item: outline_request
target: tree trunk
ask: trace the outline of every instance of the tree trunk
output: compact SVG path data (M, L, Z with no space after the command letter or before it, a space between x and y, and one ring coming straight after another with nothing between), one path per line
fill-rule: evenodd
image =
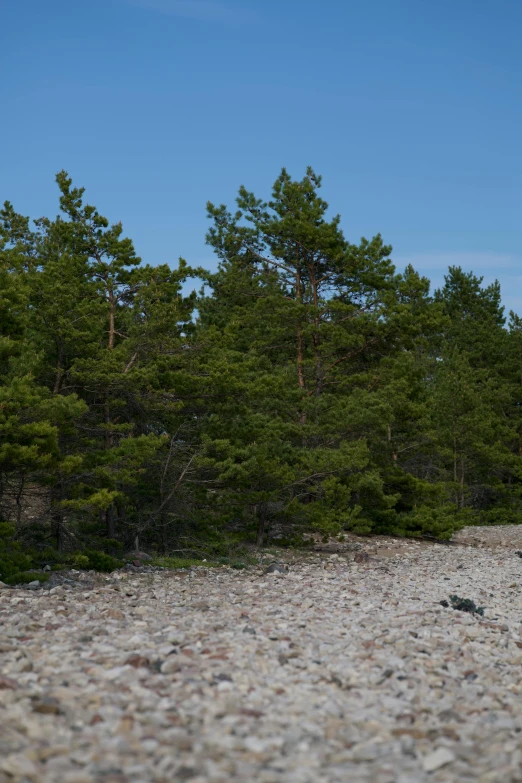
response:
M17 523L17 529L19 530L21 525L22 515L22 500L25 483L25 479L23 475L22 477L16 495L16 505L17 509L16 513Z
M56 548L58 552L62 552L64 548L64 523L63 510L59 505L63 497L63 487L61 481L58 481L51 490L51 530L56 542Z
M259 548L263 546L266 528L266 507L265 503L259 503L256 507L258 514L258 524L256 542L256 546Z
M105 512L105 517L106 533L108 538L113 539L115 538L115 527L114 512L112 504Z
M456 436L454 436L453 441L453 478L455 486L455 502L458 509L459 506L459 496L457 487L458 483L458 460L457 445Z
M461 488L460 507L464 508L465 503L464 480L465 473L464 468L464 459L462 453L460 458L461 465L461 469L460 486Z
M105 427L104 440L106 449L110 449L112 446L112 441L110 412L110 408L108 396L106 394L104 404L104 421Z
M64 548L63 514L62 514L61 510L56 508L52 512L52 532L56 542L56 548L58 552L62 552Z
M297 330L297 365L298 383L299 387L303 389L305 388L304 367L304 357L303 340L302 333L300 327Z
M57 362L55 380L53 391L53 394L56 395L59 393L62 379L63 371L63 360L64 358L63 347L64 346L60 345L59 353Z
M109 306L109 328L108 349L111 350L114 348L115 334L115 306L116 304L114 294L111 288L108 292Z
M299 388L305 390L304 361L304 347L302 331L299 325L297 327L297 375ZM296 300L302 305L301 276L299 261L299 256L296 262L296 280L295 284L296 290ZM306 415L304 411L301 411L299 418L301 424L306 424ZM300 318L300 313L298 317Z
M392 437L391 432L391 426L389 423L387 426L387 440L390 447L391 449L391 441ZM392 456L394 463L397 463L397 455L392 449Z
M319 311L319 296L317 279L314 270L311 274L313 301L316 311L314 319L314 333L313 338L314 354L315 376L315 395L319 397L322 393L324 377L323 372L322 360L320 352L320 345L319 328L320 324Z

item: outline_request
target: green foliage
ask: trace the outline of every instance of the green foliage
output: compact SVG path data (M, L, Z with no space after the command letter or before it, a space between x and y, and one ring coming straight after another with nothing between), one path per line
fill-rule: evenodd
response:
M0 571L9 579L43 562L112 571L135 546L166 555L179 552L195 556L157 562L227 564L239 568L253 561L244 544L301 546L312 532L324 537L378 533L447 539L464 524L512 524L522 520L522 320L511 312L507 328L497 282L484 287L482 278L456 267L449 268L443 287L430 296L430 283L410 266L398 273L381 235L351 243L320 193L321 179L310 167L299 181L282 170L266 200L241 187L234 209L208 203L208 241L220 262L216 273L179 264L152 266L142 262L119 222L110 223L63 171L57 175L61 215L31 222L6 202L0 212L0 510L15 528L0 528ZM188 278L201 278L205 290L184 295Z
M484 617L484 607L479 606L478 608L475 603L475 602L470 599L465 599L460 597L456 595L450 595L450 600L452 608L456 610L479 615Z
M76 556L75 561L78 568L82 568L92 570L104 572L111 572L123 566L122 561L104 552L86 549L85 552ZM85 565L85 558L87 559L87 563Z
M78 553L72 556L72 563L75 568L82 569L88 569L90 566L90 561L89 557L85 554Z
M152 562L153 565L164 568L175 569L184 569L189 568L192 566L201 566L211 568L216 567L220 567L222 563L210 560L203 560L199 558L193 558L169 556L167 557L161 557L155 558Z
M15 539L15 532L14 527L4 522L0 521L0 581L11 584L10 579L29 569L33 565L31 557L22 551L20 545Z
M410 537L432 537L444 540L449 540L453 534L467 525L476 523L471 509L465 509L457 510L449 505L436 508L422 506L410 512L397 515L396 526L389 531L398 535Z
M34 581L38 581L42 583L46 582L49 577L48 573L25 571L20 571L9 576L4 580L6 584L13 585L27 584Z

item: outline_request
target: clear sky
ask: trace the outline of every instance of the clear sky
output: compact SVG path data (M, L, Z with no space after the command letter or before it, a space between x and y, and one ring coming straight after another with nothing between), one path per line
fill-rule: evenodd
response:
M216 266L204 241L206 200L231 204L240 183L264 196L283 165L297 178L309 163L323 176L323 195L342 216L346 236L352 241L381 231L400 269L409 261L439 284L449 263L501 281L505 305L522 313L522 0L88 0L0 0L1 122L0 200L10 199L18 211L36 217L57 212L56 170L67 169L77 184L86 186L88 199L112 220L120 220L146 262L174 262L181 254L189 263Z

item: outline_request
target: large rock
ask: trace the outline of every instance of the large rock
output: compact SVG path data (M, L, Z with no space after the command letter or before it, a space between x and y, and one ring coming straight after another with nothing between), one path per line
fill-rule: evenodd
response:
M279 563L275 562L268 566L268 567L264 572L264 574L285 574L289 572L289 566L283 563Z
M144 562L152 561L153 557L148 554L141 551L137 552L136 551L132 551L125 554L125 558L133 560L138 560Z

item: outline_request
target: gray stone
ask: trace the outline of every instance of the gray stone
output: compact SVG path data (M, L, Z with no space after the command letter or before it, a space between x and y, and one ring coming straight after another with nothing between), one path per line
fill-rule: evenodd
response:
M177 773L195 782L253 780L265 783L337 783L348 779L364 783L521 780L522 753L515 733L522 728L522 646L520 560L511 553L522 546L522 525L502 528L472 528L458 532L458 547L382 537L375 546L370 539L349 536L345 552L369 550L371 567L356 567L327 553L294 553L291 570L279 561L272 563L271 577L231 568L153 571L149 568L103 574L68 571L59 575L64 586L55 587L56 571L48 579L49 590L31 593L22 585L2 592L0 633L2 729L0 740L0 781L91 783L95 780L178 780ZM454 591L487 606L488 621L444 609L438 603Z
M453 752L447 748L441 747L423 758L422 762L424 771L429 772L433 772L455 760L455 756Z
M283 574L287 574L289 571L289 567L287 564L274 562L268 566L268 567L264 572L265 575L278 573Z

